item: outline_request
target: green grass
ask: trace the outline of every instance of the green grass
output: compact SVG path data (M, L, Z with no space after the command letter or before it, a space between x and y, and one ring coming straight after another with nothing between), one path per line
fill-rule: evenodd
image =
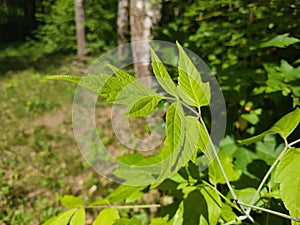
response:
M0 102L0 156L0 224L11 225L39 224L61 210L58 198L65 194L71 194L83 197L88 201L100 198L109 192L110 185L105 186L106 181L89 168L82 158L73 138L71 118L73 97L76 86L66 82L44 80L43 76L49 74L82 74L87 65L70 58L64 57L59 64L46 63L38 67L32 66L25 69L16 66L17 70L3 69L0 75L0 91L1 95Z

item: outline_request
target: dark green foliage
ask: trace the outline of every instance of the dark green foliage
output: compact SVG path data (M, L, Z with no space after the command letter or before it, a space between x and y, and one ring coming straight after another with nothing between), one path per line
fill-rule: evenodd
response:
M185 2L174 0L165 2L163 6L163 20L156 30L157 38L170 41L180 40L184 45L199 55L210 67L220 82L228 107L228 132L239 137L251 135L256 131L267 129L272 123L297 105L299 96L298 89L300 74L296 75L296 80L290 80L287 71L282 70L282 66L289 65L295 68L299 66L300 48L299 40L300 26L297 21L300 15L299 2L294 0L282 1L272 0L255 2L239 0L192 1ZM275 119L270 121L270 116Z
M56 0L55 2L47 0L42 2L48 10L46 13L40 13L36 15L40 25L36 33L36 38L44 44L46 52L63 51L70 53L74 53L76 50L76 32L75 27L74 4L74 0ZM86 34L88 49L89 53L98 54L104 50L107 50L116 43L116 13L117 1L85 0L85 16Z

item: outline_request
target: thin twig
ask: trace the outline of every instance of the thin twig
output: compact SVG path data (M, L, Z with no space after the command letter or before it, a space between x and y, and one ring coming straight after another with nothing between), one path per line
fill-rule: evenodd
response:
M279 212L264 208L256 206L255 206L248 204L240 202L237 202L241 205L243 205L250 208L259 210L272 214L285 218L298 222L300 222L300 219L289 215L285 214Z
M289 147L290 147L300 142L300 139L299 139L295 141L290 143L289 145L288 143Z
M260 192L262 189L266 181L275 167L276 167L277 163L278 163L285 153L289 148L289 145L286 145L285 147L273 163L265 175L260 184L254 196L251 201L250 205L254 205L258 196L259 196ZM251 208L250 208L246 211L249 213L251 212Z
M209 135L209 133L203 120L201 116L199 119L204 128L205 131L207 135L209 140L209 144L210 144L214 155L216 159L222 174L228 187L230 192L233 197L234 201L237 202L238 200L237 196L234 191L231 185L224 169L221 162L217 152L211 139ZM254 220L244 208L241 204L240 207L243 212L251 222L254 222Z
M242 215L244 216L240 216L237 218L222 225L231 225L239 221L242 221L248 218L247 215Z
M152 208L158 208L162 206L159 204L153 204L151 205L130 205L126 206L122 205L105 205L89 206L85 206L85 208L99 208L97 209L107 208L124 209L135 209Z
M202 181L203 183L211 188L217 192L221 198L222 198L229 204L240 212L241 212L241 210L237 205L232 202L226 197L215 187L209 183L203 180Z

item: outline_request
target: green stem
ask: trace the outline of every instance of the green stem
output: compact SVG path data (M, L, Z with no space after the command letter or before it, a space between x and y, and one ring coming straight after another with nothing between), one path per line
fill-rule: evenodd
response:
M89 206L85 206L85 208L95 208L99 209L106 208L125 209L135 209L152 208L158 208L162 206L159 204L153 204L151 205L130 205L126 206L122 205L105 205Z
M260 192L262 189L265 183L273 170L276 166L277 164L289 148L289 145L286 145L285 147L273 163L265 175L260 184L254 196L251 201L250 205L254 205L258 196L259 196ZM251 208L250 208L246 211L249 213L251 212Z
M204 128L205 131L209 138L209 144L210 144L214 155L220 168L222 174L228 187L230 192L233 197L234 200L237 201L237 196L234 191L232 187L226 174L219 157L218 158L218 154L211 139L209 135L209 133L203 120L201 116L199 119Z
M216 159L222 174L228 187L231 194L235 202L239 201L238 200L237 196L234 191L231 185L224 169L221 162L217 152L213 143L210 137L209 133L203 120L202 117L199 117L199 119L204 128L205 131L207 135L209 140L209 144L210 144L214 155ZM246 212L246 211L242 205L239 205L242 211L247 217L251 222L254 222L253 218L250 216L248 212Z
M290 143L289 146L290 147L300 142L300 139L299 139L295 141Z
M237 202L241 205L251 208L259 210L272 214L288 219L298 222L300 222L300 219L292 216L288 215L275 211L260 207L251 205L252 204L241 203L243 202Z
M217 192L219 196L225 200L229 205L232 205L230 206L236 209L240 212L241 212L241 210L237 205L233 203L226 197L215 187L209 183L203 180L202 181L203 183L211 188Z

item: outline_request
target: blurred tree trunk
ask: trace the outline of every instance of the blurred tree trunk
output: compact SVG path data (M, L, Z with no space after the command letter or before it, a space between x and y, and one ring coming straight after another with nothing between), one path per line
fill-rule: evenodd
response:
M145 41L141 44L136 44L132 45L132 50L133 58L134 62L140 62L138 63L134 63L134 71L137 78L146 77L151 75L150 70L150 60L149 43L146 42L152 39L151 30L156 22L157 23L161 17L160 11L161 7L160 1L156 0L130 0L130 20L131 42L140 41ZM151 81L148 85L151 86Z
M85 24L84 11L84 4L83 0L74 0L75 6L75 19L76 27L77 45L77 56L80 58L84 57L87 53L86 43L85 32L85 27L84 22Z
M120 46L126 43L127 42L126 37L129 33L129 0L119 0L118 3L118 8L117 27L117 31L118 45ZM119 57L121 57L125 55L123 48L119 47L118 49L118 53Z

